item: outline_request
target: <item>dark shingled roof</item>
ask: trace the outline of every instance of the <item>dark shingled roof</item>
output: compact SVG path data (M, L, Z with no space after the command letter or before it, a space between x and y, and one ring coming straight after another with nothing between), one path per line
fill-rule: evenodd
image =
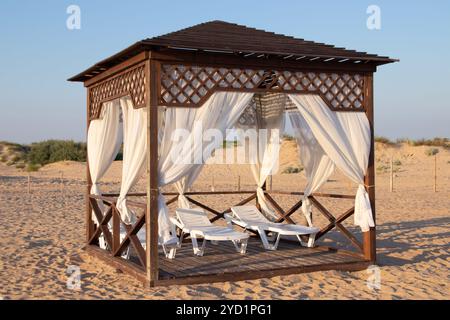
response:
M145 39L138 42L124 50L96 64L80 74L69 79L69 81L84 81L121 62L143 51L161 48L165 48L239 54L246 57L265 57L270 56L285 59L320 62L337 61L345 63L372 63L379 65L399 61L385 56L380 56L333 46L322 43L318 43L271 32L260 30L222 21L211 21L160 36Z

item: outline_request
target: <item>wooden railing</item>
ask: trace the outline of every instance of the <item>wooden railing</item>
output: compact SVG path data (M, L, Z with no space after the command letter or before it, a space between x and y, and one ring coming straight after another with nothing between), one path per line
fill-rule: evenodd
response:
M137 215L136 220L132 225L127 225L121 220L119 212L116 207L116 202L119 194L111 193L101 196L90 195L90 203L94 214L98 222L98 226L94 229L93 233L89 239L88 244L93 245L97 243L101 234L103 235L110 255L114 257L119 257L131 246L136 253L139 261L140 267L144 269L146 265L145 250L140 241L137 235L138 231L145 225L145 219L146 203L132 200L133 197L145 197L146 193L132 193L128 194L127 205L135 211ZM319 198L354 199L354 195L343 195L324 193L313 193L309 198L313 206L328 220L328 224L320 230L316 237L316 240L321 238L334 229L336 229L343 234L358 251L358 254L363 252L363 245L347 228L342 225L344 221L354 214L354 207L350 208L336 217L317 199ZM231 212L231 206L224 210L218 210L198 200L193 198L193 196L217 195L247 195L243 200L232 206L240 206L248 203L257 198L255 190L250 191L201 191L185 192L184 195L188 201L212 214L211 222L214 222L224 217L225 214ZM270 190L265 192L266 198L271 204L278 216L276 222L286 222L291 224L295 223L291 217L302 205L302 200L298 201L285 211L271 195L303 196L304 192L295 192ZM168 205L178 200L178 193L174 192L164 192L164 196L172 196L165 202ZM97 201L102 201L106 208L102 214ZM121 240L121 226L126 231ZM112 218L112 229L110 224Z
M103 235L106 245L106 249L112 257L120 257L131 246L136 253L141 267L145 269L146 261L145 250L140 241L137 234L145 223L145 217L146 205L137 201L127 200L127 205L136 212L136 221L130 225L124 223L120 217L120 214L116 207L116 198L103 195L103 196L90 195L90 203L94 214L98 222L98 224L88 242L89 245L96 244L99 240L100 235ZM101 201L106 208L104 215L97 202ZM125 232L121 238L121 226L124 228ZM112 228L109 224L112 218Z

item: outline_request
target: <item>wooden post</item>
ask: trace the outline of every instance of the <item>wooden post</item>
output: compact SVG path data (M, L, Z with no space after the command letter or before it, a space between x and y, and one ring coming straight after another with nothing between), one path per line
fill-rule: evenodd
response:
M212 174L211 189L212 192L216 191L215 190L215 185L214 174Z
M112 211L112 222L113 226L112 239L112 251L113 253L119 248L120 244L120 218L119 213L117 209L113 203L111 207Z
M62 171L60 171L60 188L62 195L64 192L64 172Z
M366 189L368 193L372 210L373 218L376 224L375 197L375 176L374 145L374 106L373 83L373 74L368 74L364 77L366 114L369 121L371 132L371 146L368 167L365 178ZM374 263L376 262L376 228L374 227L368 231L363 233L363 241L364 257L368 260Z
M434 157L434 192L437 192L437 154L435 154Z
M394 180L393 171L393 158L391 155L390 166L390 192L393 192L393 187L394 189L393 183L394 185L393 178Z
M85 217L85 223L86 231L85 229L86 237L86 243L87 245L94 231L94 224L91 217L92 213L92 209L89 198L92 185L92 181L90 173L89 165L88 156L86 156L86 184L85 199L86 203L85 208L86 206ZM87 121L86 126L86 138L87 136L90 123L90 90L91 89L87 88L87 108L86 117Z
M240 175L238 175L238 179L237 190L240 191L241 191L241 179Z
M158 278L158 187L158 105L158 97L157 93L159 88L159 64L150 58L146 63L146 77L147 81L146 92L148 98L147 109L148 116L147 129L147 207L145 219L146 235L146 272L149 286L154 286Z

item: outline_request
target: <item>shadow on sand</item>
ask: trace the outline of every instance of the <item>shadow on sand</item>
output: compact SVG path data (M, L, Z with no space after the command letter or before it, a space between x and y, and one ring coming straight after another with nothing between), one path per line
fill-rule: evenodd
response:
M377 261L379 265L386 266L400 266L438 259L448 260L450 257L450 243L447 241L450 237L450 217L442 217L430 219L410 221L406 221L398 223L384 223L377 226ZM334 230L322 241L323 244L330 245L348 250L355 250L346 238L338 232ZM406 259L395 257L410 250L417 250L418 254L411 258ZM355 227L347 228L361 240L361 234ZM429 228L434 228L437 230L429 230Z

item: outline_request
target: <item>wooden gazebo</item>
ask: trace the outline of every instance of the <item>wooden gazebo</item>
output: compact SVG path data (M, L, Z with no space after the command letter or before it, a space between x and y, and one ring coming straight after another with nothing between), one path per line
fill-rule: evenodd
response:
M330 222L316 237L322 238L335 227L357 248L354 252L328 247L302 248L288 241L282 241L279 250L267 252L249 242L250 253L242 257L230 248L213 248L203 257L193 256L188 246L179 250L175 261L165 258L158 246L158 180L155 172L158 165L158 129L157 112L158 106L178 108L198 108L216 91L226 91L319 94L332 111L365 112L372 128L372 147L365 182L375 218L375 180L373 136L373 75L378 66L396 61L390 58L331 46L219 21L212 21L161 36L140 41L69 79L69 81L83 82L87 90L87 124L99 117L103 103L125 96L130 96L135 108L148 108L147 143L147 193L129 194L128 204L140 212L134 225L125 225L114 205L118 194L90 195L91 181L88 169L86 215L86 251L151 286L171 284L181 284L248 279L322 270L361 270L376 261L376 246L375 227L363 233L361 241L341 223L353 214L354 207L335 218L319 201L319 197L351 198L355 196L332 194L314 194L310 196L311 202ZM214 215L212 222L221 219L228 210L218 211L192 197L196 195L240 194L246 196L241 205L254 200L257 194L253 191L186 192L186 196L192 203L205 209ZM277 222L295 223L290 216L300 208L301 200L285 211L270 195L287 194L300 197L302 193L269 190L265 193L279 216ZM125 260L120 256L129 247L133 248L136 259ZM143 247L136 234L145 227L146 243ZM101 249L97 244L101 235L109 246L107 250ZM127 230L126 237L121 241L119 234L121 226ZM102 200L108 210L100 210L97 200ZM172 196L168 203L176 201L177 193L167 194ZM146 203L137 201L137 197L146 197ZM92 221L93 211L98 225ZM107 226L112 220L112 229Z

